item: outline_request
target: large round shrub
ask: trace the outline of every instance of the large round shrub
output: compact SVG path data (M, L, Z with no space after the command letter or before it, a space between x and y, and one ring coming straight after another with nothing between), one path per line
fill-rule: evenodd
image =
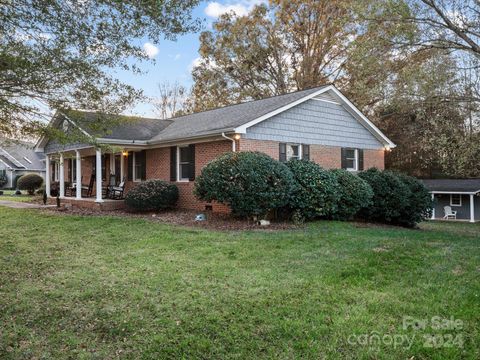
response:
M306 219L312 219L316 217L329 216L336 212L337 202L337 185L335 177L329 171L325 170L317 164L311 161L303 160L290 160L287 165L293 175L295 182L295 186L293 189L288 207L292 214L300 215Z
M433 206L431 195L428 190L422 182L415 178L404 174L397 174L398 178L410 189L410 196L408 200L409 204L404 210L401 215L400 224L405 226L412 227L427 218L431 217L431 214Z
M367 182L372 188L374 194L372 204L361 209L359 215L367 220L392 224L403 225L402 217L408 209L411 195L411 191L395 173L390 171L383 171L373 168L359 174L359 176Z
M287 166L262 153L256 152L242 152L234 153L230 152L219 157L208 164L202 169L201 175L197 177L194 190L195 195L202 201L214 201L229 205L234 215L250 217L257 216L263 216L269 211L286 205L293 185L293 177Z
M370 185L360 177L346 170L340 169L329 170L335 176L338 186L337 210L333 213L332 218L336 220L350 220L355 217L360 210L365 207L369 207L372 203L373 191Z
M174 207L178 199L179 194L177 186L168 182L161 180L148 180L140 183L130 190L128 192L125 198L125 203L129 208L141 211L158 210L168 209Z
M43 178L37 174L25 174L20 177L17 182L17 188L21 190L27 190L28 194L33 195L36 189L40 188L41 187L43 182Z

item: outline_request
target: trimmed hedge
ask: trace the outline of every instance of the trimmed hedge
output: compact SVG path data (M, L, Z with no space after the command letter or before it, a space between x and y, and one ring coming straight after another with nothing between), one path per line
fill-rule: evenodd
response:
M288 206L289 212L308 220L318 217L332 216L337 210L338 188L335 176L312 161L302 160L290 160L287 165L293 175L295 183Z
M41 187L43 183L43 179L40 175L36 174L25 174L20 177L17 182L17 188L21 190L27 190L28 194L33 195L36 189L40 188Z
M333 174L336 180L338 188L338 194L336 211L332 214L331 218L337 220L352 220L363 207L369 207L372 203L372 199L374 195L372 188L367 182L360 177L346 170L340 169L334 169L329 172Z
M423 220L432 217L433 201L428 190L422 182L415 178L404 174L397 174L398 178L410 189L410 195L408 200L409 206L402 212L400 220L400 225L412 227Z
M125 202L128 207L135 210L141 211L162 210L174 207L178 199L179 195L177 186L168 182L161 180L148 180L140 183L130 190L128 192L125 198Z
M222 155L205 166L202 170L201 175L196 178L194 193L198 199L209 202L214 201L230 206L233 215L248 217L261 217L266 215L270 210L279 208L287 205L294 182L292 174L286 165L275 160L263 153L257 152L241 152L235 153L231 152Z
M374 192L373 203L370 207L364 207L361 211L361 216L367 220L380 222L410 227L414 226L420 221L427 217L431 210L432 202L426 198L429 197L427 189L416 179L405 175L401 175L391 171L380 171L377 169L370 169L358 175L370 184Z

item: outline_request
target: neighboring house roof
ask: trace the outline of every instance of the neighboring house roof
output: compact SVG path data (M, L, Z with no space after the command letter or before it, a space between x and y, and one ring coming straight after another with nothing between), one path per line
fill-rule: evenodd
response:
M451 193L476 193L480 192L480 179L424 179L423 182L427 188L430 192Z
M44 161L46 155L34 151L35 144L21 141L14 140L0 139L0 161L4 162L8 166L13 169L20 170L44 170L45 166Z
M341 93L332 85L323 86L291 93L224 107L164 120L135 117L108 115L102 115L92 112L75 111L59 112L52 118L51 126L56 126L65 118L76 125L86 134L96 138L101 142L122 144L122 140L126 143L140 141L149 144L165 143L203 137L214 136L231 133L245 133L249 127L253 126L314 97L329 94L348 111L374 136L385 146L395 147L395 144L391 141L372 123ZM96 121L101 117L107 121L110 119L119 120L106 135L96 135L105 133L104 129L95 129ZM40 151L47 143L48 139L44 136L36 145Z

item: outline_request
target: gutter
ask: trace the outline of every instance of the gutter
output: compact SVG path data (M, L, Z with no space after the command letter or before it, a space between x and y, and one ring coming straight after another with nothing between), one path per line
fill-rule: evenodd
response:
M232 152L236 152L236 143L235 139L231 138L226 136L224 132L223 133L222 131L221 136L224 138L228 140L232 141Z

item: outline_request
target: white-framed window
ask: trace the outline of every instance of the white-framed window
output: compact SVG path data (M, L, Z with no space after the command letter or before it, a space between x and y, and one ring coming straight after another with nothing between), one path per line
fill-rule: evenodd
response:
M300 144L292 144L288 143L286 146L286 157L287 161L294 159L300 160L302 157L301 151L302 148Z
M132 160L133 164L132 169L133 173L133 177L132 177L134 182L140 182L144 180L143 176L144 172L145 162L145 152L133 152L132 155Z
M192 153L193 148L187 145L185 146L177 146L177 181L188 181L192 178L194 174L191 174L193 168L192 163L194 157Z
M460 194L450 194L450 206L462 206L462 195Z
M353 171L358 171L358 149L345 149L345 162L346 170Z

